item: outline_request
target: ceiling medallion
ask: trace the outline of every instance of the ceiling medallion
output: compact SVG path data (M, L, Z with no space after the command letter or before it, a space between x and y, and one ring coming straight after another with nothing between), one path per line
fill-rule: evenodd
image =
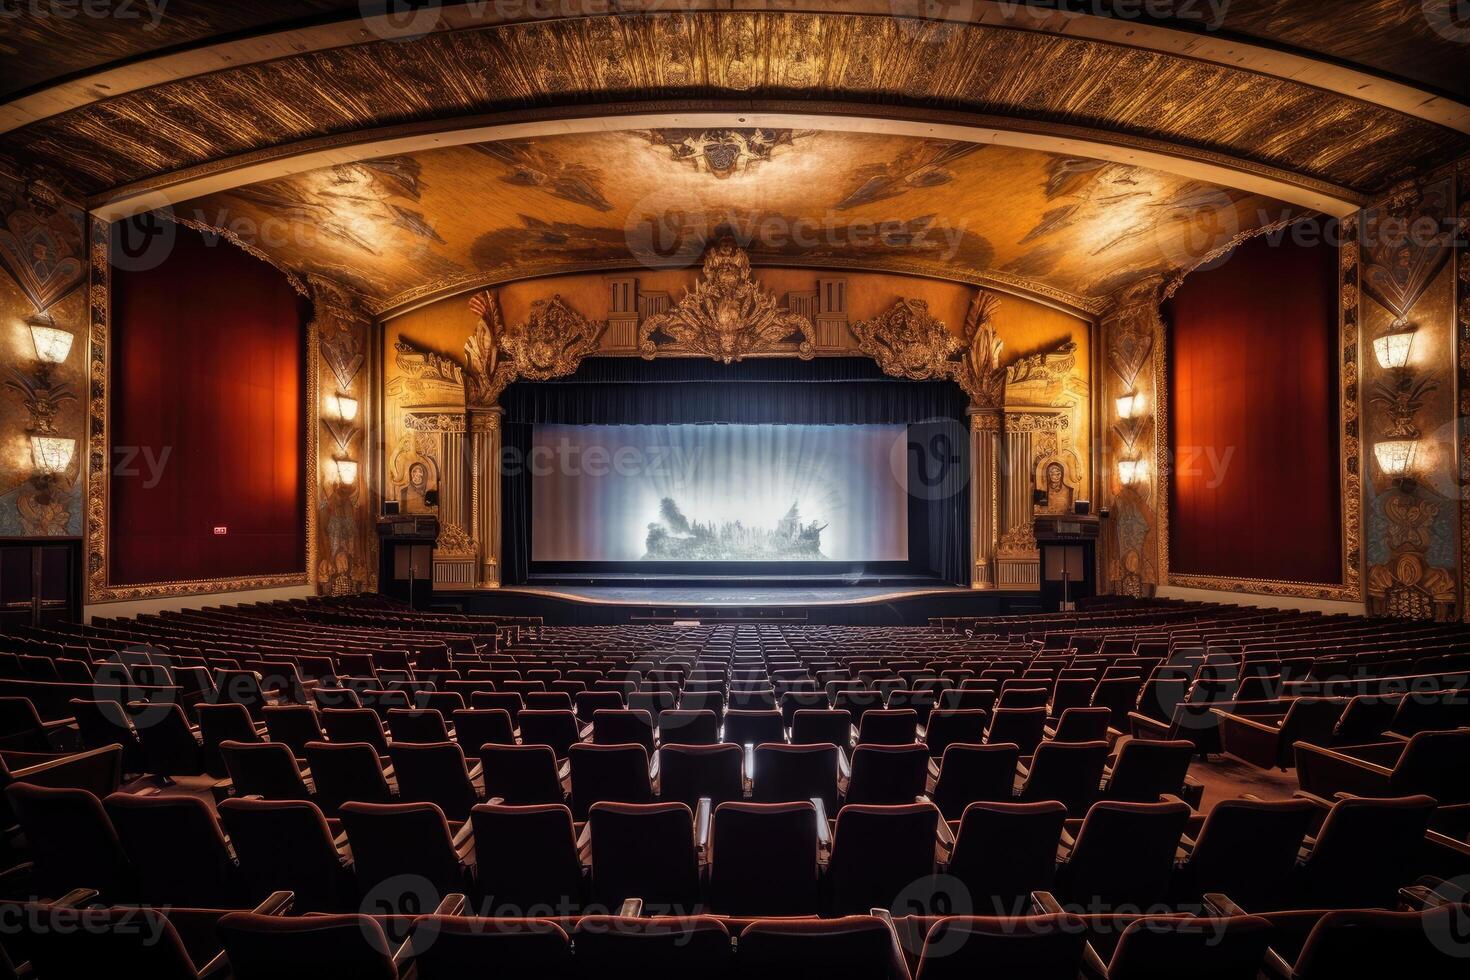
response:
M769 161L777 147L792 145L796 137L807 134L789 129L752 128L748 129L658 129L648 131L648 137L654 145L666 147L675 161L689 164L697 171L723 180L750 170L758 163Z
M673 308L646 319L640 330L639 351L645 359L653 359L660 351L658 337L664 337L681 352L703 354L728 365L751 355L787 351L795 343L797 356L806 361L814 356L812 323L806 318L781 307L772 293L752 279L749 254L728 236L710 247L705 254L702 279Z

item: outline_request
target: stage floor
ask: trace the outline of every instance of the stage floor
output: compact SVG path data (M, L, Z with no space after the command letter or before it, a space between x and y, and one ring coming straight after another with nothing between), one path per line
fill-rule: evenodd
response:
M505 586L498 591L597 605L634 606L708 606L713 607L778 606L787 607L876 604L934 596L954 596L971 594L971 590L954 586L895 587L891 586L779 587L745 587L731 584L727 586L665 587L605 586Z

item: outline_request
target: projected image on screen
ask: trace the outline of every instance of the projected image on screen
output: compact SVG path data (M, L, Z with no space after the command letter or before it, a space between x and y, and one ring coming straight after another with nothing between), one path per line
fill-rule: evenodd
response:
M900 561L908 559L907 500L902 468L889 465L893 454L906 440L905 426L833 425L690 425L554 426L536 426L529 463L532 479L532 556L535 561L659 562Z

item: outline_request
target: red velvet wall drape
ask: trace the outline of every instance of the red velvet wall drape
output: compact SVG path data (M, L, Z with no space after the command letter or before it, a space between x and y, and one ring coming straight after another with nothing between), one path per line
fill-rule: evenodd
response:
M1341 580L1341 524L1337 379L1337 253L1332 245L1302 245L1266 236L1246 243L1221 267L1189 275L1164 314L1169 325L1169 445L1174 453L1169 505L1170 571L1181 573L1323 583Z
M112 302L111 459L109 541L110 581L118 585L305 572L306 424L305 401L306 329L311 310L277 270L228 244L179 227L174 247L156 268L114 271Z

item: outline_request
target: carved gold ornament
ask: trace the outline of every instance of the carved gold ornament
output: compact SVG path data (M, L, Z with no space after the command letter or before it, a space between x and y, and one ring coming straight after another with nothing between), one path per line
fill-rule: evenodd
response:
M901 298L885 312L872 319L853 322L850 327L862 351L875 360L887 375L916 380L954 377L957 366L954 358L963 352L963 343L942 322L930 314L927 302L920 299Z
M956 379L970 397L973 405L980 407L998 407L1004 403L1007 372L999 363L1003 345L994 324L994 315L999 306L999 298L981 289L977 293L968 310L964 327L965 354L961 363L962 367Z
M814 356L812 323L805 317L793 313L779 304L774 295L752 279L748 252L726 237L709 248L704 258L702 279L673 308L646 319L640 330L639 351L646 360L659 354L658 335L669 337L681 351L706 355L728 365L748 356L784 350L795 340L797 356L806 361Z
M470 309L478 317L475 331L465 345L466 365L464 375L467 406L473 408L489 407L495 404L509 379L502 377L501 351L507 335L507 330L496 294L487 290L473 296L469 302Z
M478 317L477 328L465 345L466 366L462 374L467 406L472 409L494 408L506 387L518 378L546 380L573 374L584 358L596 352L607 327L606 321L591 321L575 310L559 294L533 303L527 321L515 330L506 327L496 293L487 290L470 299L470 308Z

